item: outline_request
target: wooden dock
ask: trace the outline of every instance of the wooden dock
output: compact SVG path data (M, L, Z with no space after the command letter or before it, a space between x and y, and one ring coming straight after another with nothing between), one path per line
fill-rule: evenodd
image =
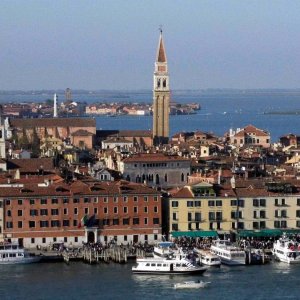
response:
M69 264L70 262L81 261L91 264L95 264L101 262L110 263L108 262L123 263L127 263L128 260L133 260L137 257L146 257L146 252L139 248L133 248L115 245L114 247L100 249L92 247L87 247L72 249L62 251L46 250L40 250L32 249L29 251L33 254L42 257L41 262L65 262Z
M65 262L68 263L72 261L76 261L80 260L87 263L91 264L95 264L101 262L105 262L107 263L111 261L118 263L126 263L130 259L134 259L137 257L144 257L145 255L144 251L137 249L133 254L132 250L125 247L117 246L113 247L99 250L91 247L88 247L81 249L80 253L75 256L72 252L64 251L62 255Z

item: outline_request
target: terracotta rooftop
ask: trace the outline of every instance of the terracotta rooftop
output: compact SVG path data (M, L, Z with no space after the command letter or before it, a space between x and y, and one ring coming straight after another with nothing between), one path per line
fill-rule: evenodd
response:
M29 159L8 159L7 162L7 169L9 170L13 170L20 169L20 172L26 173L26 172L30 173L35 172L41 168L41 166L44 171L49 171L54 172L53 158L33 158Z
M102 142L109 143L132 143L132 141L128 140L123 137L114 137L107 139Z
M194 196L190 189L188 187L184 187L176 191L172 191L171 193L173 193L172 196L174 198L194 198Z
M147 195L155 195L160 196L160 192L141 184L131 183L126 181L110 182L88 181L90 182L76 181L71 184L62 183L64 182L50 184L47 186L38 186L38 184L30 183L26 184L22 187L1 187L1 196L4 197L26 197L55 196L97 196L101 195L110 196L123 194L124 195L140 195L138 194Z
M240 131L233 136L238 137L242 137L247 134L251 133L255 133L257 137L258 136L269 136L269 132L268 134L266 131L259 129L252 125L249 125L245 127Z
M150 130L97 130L96 132L96 136L99 137L104 137L104 138L116 136L121 137L152 137L152 131Z
M35 118L33 119L11 119L10 122L11 127L33 128L34 127L65 127L69 126L76 127L96 127L96 123L95 119L91 118Z
M74 136L91 136L94 134L86 130L80 129L78 130L77 131L72 133L71 135Z

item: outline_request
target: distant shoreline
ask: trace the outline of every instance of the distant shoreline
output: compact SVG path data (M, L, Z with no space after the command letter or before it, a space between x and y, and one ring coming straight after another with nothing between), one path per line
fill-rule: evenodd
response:
M300 110L298 111L279 111L269 112L265 112L262 114L269 115L300 115Z
M172 93L177 94L187 93L188 94L194 94L194 93L206 95L225 95L229 94L234 95L251 95L255 94L258 95L281 94L299 94L300 97L300 89L280 89L282 88L274 89L235 89L217 88L215 89L172 89ZM128 94L134 93L135 94L152 94L152 90L148 89L134 90L106 90L104 89L96 90L72 89L72 94L79 94L96 95L101 94L112 95L117 98L128 98ZM45 95L57 93L60 94L64 94L66 90L58 88L60 89L28 90L0 90L0 95Z

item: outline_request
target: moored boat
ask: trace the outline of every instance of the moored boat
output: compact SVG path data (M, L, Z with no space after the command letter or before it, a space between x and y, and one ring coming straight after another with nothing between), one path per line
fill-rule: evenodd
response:
M0 264L25 264L38 262L42 259L41 258L40 256L31 255L28 251L23 248L19 247L19 245L14 243L2 243L0 246Z
M211 253L218 256L221 260L222 263L229 265L245 265L246 263L246 255L244 250L239 247L233 245L230 241L226 240L215 240L212 245L210 249Z
M300 263L300 243L298 243L290 239L286 236L284 234L284 236L277 240L275 242L273 246L273 254L274 258L282 262L288 263L289 264L293 264Z
M221 264L221 259L216 255L212 253L208 250L198 249L194 249L194 250L198 255L200 259L200 263L201 263L208 266L214 266L219 267Z

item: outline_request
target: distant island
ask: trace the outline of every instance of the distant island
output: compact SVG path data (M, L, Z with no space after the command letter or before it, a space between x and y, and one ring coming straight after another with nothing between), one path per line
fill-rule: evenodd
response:
M58 115L61 117L90 116L102 116L100 115L115 116L125 115L134 116L147 116L152 115L152 104L148 103L115 102L98 102L91 104L83 102L68 100L67 101L61 102L58 108ZM6 117L21 118L44 118L53 116L53 99L49 99L42 102L25 102L19 103L15 102L5 103L1 105L2 116ZM183 104L172 102L170 104L170 115L185 115L194 114L202 108L199 103L185 103Z
M131 102L126 103L122 102L110 103L99 102L92 104L86 106L85 115L106 115L115 116L120 115L143 116L152 115L152 105L148 103L129 103ZM200 104L196 103L188 103L182 104L171 102L170 105L170 115L183 115L194 114L201 109Z

